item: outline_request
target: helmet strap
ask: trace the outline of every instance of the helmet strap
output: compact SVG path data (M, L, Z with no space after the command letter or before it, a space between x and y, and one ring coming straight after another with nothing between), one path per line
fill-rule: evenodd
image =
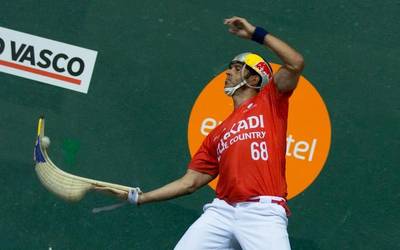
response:
M247 85L247 83L245 80L241 82L240 83L233 87L225 87L224 90L225 94L229 96L233 96L237 89L241 88L242 86Z

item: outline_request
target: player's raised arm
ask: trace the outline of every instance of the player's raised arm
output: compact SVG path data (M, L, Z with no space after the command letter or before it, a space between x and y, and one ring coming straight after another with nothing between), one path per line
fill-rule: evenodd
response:
M304 67L304 60L302 55L280 39L272 35L262 28L253 26L246 19L239 17L233 17L224 20L224 24L229 25L229 32L245 39L250 39L264 45L270 49L282 60L283 64L282 66L274 76L274 81L279 91L284 92L293 90L297 85L298 80Z
M104 191L112 194L122 199L127 200L134 204L143 204L158 201L168 200L174 198L192 193L201 187L205 185L216 177L189 169L188 169L185 175L178 179L160 188L153 190L149 192L142 193L141 191L136 189L132 189L129 193L124 191L119 190L110 188L101 187L95 188L100 191Z

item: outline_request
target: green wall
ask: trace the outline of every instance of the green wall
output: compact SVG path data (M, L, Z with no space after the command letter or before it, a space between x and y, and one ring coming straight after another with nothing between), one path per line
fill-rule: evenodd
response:
M233 56L244 51L267 52L257 44L232 37L222 24L224 18L236 15L247 17L254 23L263 26L298 49L306 59L304 76L312 82L324 99L329 111L332 125L332 143L327 163L317 180L304 192L289 202L293 213L288 228L293 249L400 249L399 228L400 181L399 160L399 76L400 54L398 29L400 6L398 1L275 1L48 1L16 1L2 1L0 8L0 26L99 51L89 91L87 95L11 75L0 73L0 217L0 249L138 249L172 249L186 229L202 212L202 205L213 198L213 191L206 187L190 196L137 208L128 206L108 212L93 214L92 208L113 204L116 199L92 193L79 203L69 204L48 193L35 176L32 158L37 119L41 113L46 115L47 127L46 132L52 139L50 156L62 169L83 176L133 186L139 185L144 191L155 188L183 175L190 157L187 142L187 126L192 105L207 82L224 69ZM272 55L269 60L279 63L278 57Z

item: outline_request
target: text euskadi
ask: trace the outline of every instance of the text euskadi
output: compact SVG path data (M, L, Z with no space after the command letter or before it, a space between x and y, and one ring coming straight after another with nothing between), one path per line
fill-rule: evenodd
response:
M299 160L306 160L310 162L312 161L314 156L318 141L317 138L313 138L310 140L301 140L295 139L293 135L289 134L286 139L287 144L286 147L286 156L295 158ZM210 117L206 117L202 122L200 128L200 132L203 136L207 136L215 127L219 125L222 121L217 122L217 120ZM225 149L224 147L220 148L220 144L218 150L221 151ZM263 125L264 127L263 123L259 123ZM262 138L266 135L264 134Z

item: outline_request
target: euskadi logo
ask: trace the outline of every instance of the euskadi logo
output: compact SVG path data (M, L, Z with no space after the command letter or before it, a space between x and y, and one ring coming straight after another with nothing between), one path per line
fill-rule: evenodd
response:
M0 27L0 71L14 75L69 89L84 93L88 92L90 82L97 55L97 51L87 49L52 40Z
M324 166L326 160L328 155L331 141L331 127L329 115L325 104L318 92L308 80L301 76L297 87L293 94L289 100L289 112L287 136L286 140L287 144L286 151L286 175L288 186L288 199L292 198L304 191L317 177ZM226 73L222 72L208 83L198 97L192 109L189 121L188 130L188 142L191 155L193 156L206 136L227 117L233 110L233 104L230 98L225 95L223 90ZM270 63L275 73L279 69L280 65ZM215 190L218 178L209 184Z

